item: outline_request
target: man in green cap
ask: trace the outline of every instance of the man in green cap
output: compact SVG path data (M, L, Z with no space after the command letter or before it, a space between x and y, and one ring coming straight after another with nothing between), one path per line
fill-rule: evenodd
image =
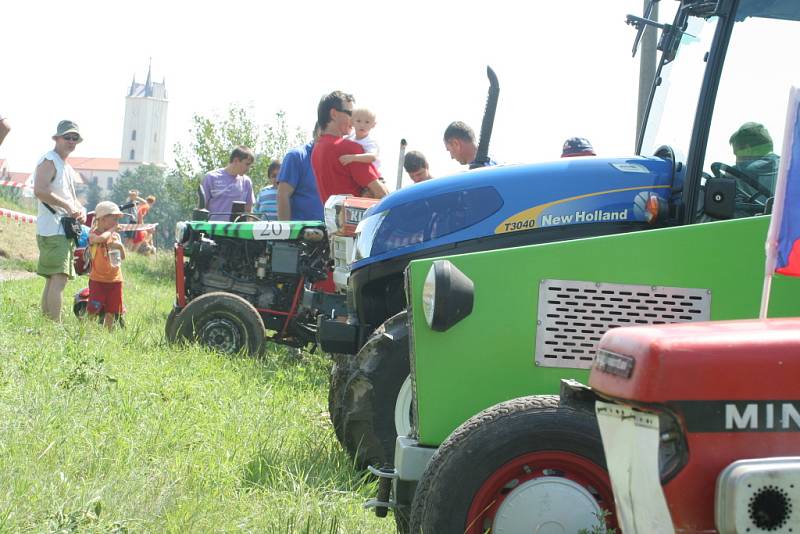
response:
M37 230L37 243L39 250L37 273L46 279L41 301L42 310L45 316L57 322L61 320L62 297L67 281L75 276L73 262L74 240L66 237L61 218L71 217L85 223L86 213L75 192L75 185L78 180L78 174L66 161L68 156L82 140L77 124L68 120L61 120L52 138L55 142L55 147L40 159L34 174L34 194L38 201Z
M730 136L729 142L736 157L735 169L748 176L756 181L774 194L776 180L779 163L779 156L773 152L773 140L764 125L756 122L746 122ZM749 198L756 194L756 190L748 184L744 183L741 185L745 193L749 193ZM756 195L756 199L766 202L764 195Z

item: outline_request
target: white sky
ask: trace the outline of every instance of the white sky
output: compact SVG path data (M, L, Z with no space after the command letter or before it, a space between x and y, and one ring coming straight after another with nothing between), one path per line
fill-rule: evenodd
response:
M474 1L324 2L313 0L290 2L199 2L143 0L128 2L96 1L5 1L0 16L4 44L0 64L0 113L10 120L13 130L0 149L0 158L8 159L11 172L30 172L39 156L51 148L50 138L58 121L66 117L79 123L84 140L73 155L87 157L120 157L125 96L135 72L138 83L144 81L150 56L155 81L165 78L169 97L167 159L171 165L173 144L188 140L191 114L223 112L231 102L252 108L259 122L270 120L278 109L286 111L289 124L309 130L316 119L316 105L320 96L337 88L354 94L358 105L370 106L379 115L374 134L382 146L383 175L394 185L400 137L428 156L435 177L461 169L448 155L441 140L445 126L453 120L465 120L478 132L488 89L485 67L490 64L499 76L501 91L490 154L505 162L527 162L558 158L565 137L586 136L601 155L625 155L633 152L639 59L629 54L635 31L624 23L626 13L642 14L642 0Z

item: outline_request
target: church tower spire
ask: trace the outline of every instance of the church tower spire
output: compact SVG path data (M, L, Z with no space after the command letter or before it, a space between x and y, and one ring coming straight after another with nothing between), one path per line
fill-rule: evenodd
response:
M152 56L149 59L148 71L147 78L145 84L145 97L153 97L153 90L151 74L152 60Z

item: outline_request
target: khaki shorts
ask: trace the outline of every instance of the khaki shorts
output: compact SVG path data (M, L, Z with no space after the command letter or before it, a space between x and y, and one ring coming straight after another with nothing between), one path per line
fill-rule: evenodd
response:
M73 261L74 257L73 253L75 246L74 240L68 239L63 235L43 236L37 234L37 243L39 251L39 255L37 269L37 274L46 277L56 274L65 274L72 280L75 276L74 263Z

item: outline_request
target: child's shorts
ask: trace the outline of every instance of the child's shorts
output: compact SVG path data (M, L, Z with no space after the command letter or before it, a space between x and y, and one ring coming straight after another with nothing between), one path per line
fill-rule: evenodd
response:
M89 314L110 313L119 314L124 312L123 299L122 282L102 282L91 280L89 282L89 300L87 310Z

